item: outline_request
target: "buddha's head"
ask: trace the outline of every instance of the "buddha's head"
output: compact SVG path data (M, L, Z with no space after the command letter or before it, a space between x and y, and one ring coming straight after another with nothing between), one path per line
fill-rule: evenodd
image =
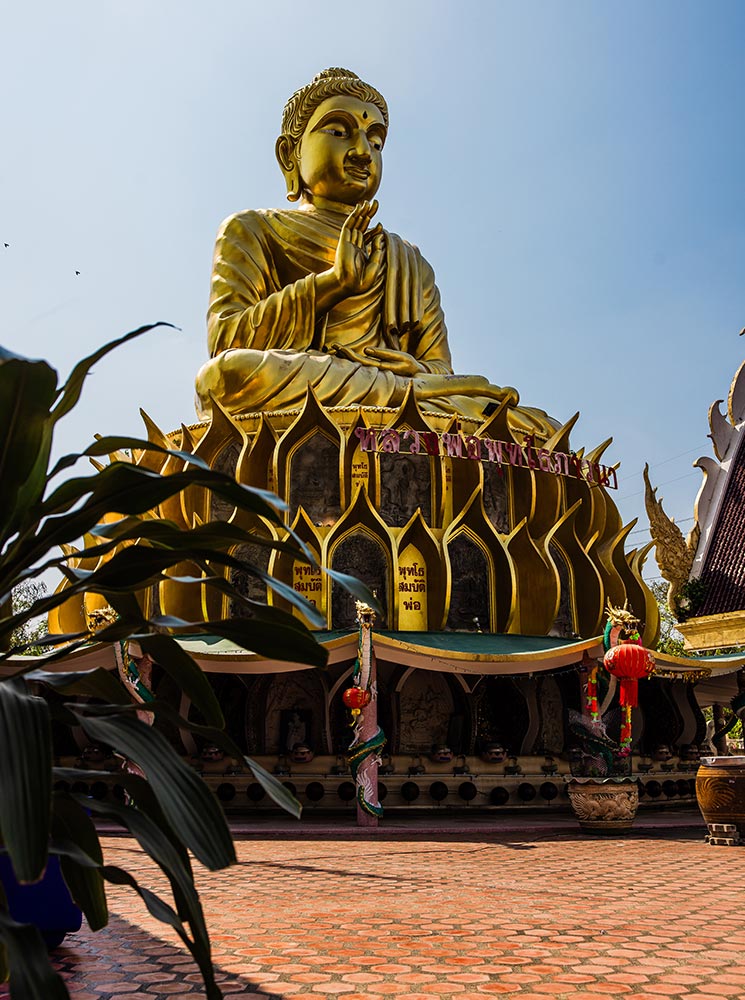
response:
M388 108L381 94L350 71L342 68L331 68L320 73L306 86L296 92L285 105L282 122L282 133L276 142L276 155L286 180L288 200L295 201L303 195L311 202L328 202L349 206L372 199L379 187L382 175L382 150L388 129Z

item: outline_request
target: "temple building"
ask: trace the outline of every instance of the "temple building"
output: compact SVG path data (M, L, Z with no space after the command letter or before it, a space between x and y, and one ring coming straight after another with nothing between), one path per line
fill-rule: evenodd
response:
M645 500L661 573L669 583L668 602L679 621L678 628L692 654L730 653L736 658L738 650L745 650L745 365L744 361L731 382L726 403L726 414L721 411L722 399L711 404L708 417L714 456L703 456L693 463L701 469L703 478L694 507L694 525L685 540L677 526L666 514L646 474ZM702 706L713 705L719 729L725 724L721 706L730 705L738 716L745 707L745 678L734 666L725 673L723 667L713 678L697 686L697 699Z
M294 209L238 212L221 226L215 251L207 332L211 357L197 375L198 421L169 434L145 419L151 441L192 454L244 484L275 493L288 505L284 527L244 515L199 488L152 514L187 527L212 520L240 524L258 540L232 551L247 567L226 571L244 595L303 617L302 610L267 584L266 573L308 600L320 617L315 636L329 651L324 671L257 654L202 635L180 640L215 684L232 737L257 760L288 783L307 809L354 808L358 781L346 693L364 662L375 674L360 713L376 712L376 796L386 808L544 808L561 799L575 739L570 720L585 715L587 675L602 656L606 605L627 608L643 623L641 642L655 648L660 611L641 573L651 546L626 549L635 521L625 525L614 502L616 467L604 458L612 439L586 449L570 442L579 413L563 423L521 402L516 389L452 371L447 331L433 270L417 248L373 222L389 113L383 96L348 70L331 68L293 95L285 109L276 153ZM642 683L634 718L634 755L646 777L647 801L692 802L692 777L707 728L693 689L703 678L743 666L745 655L723 661L657 655L657 674ZM173 731L167 735L195 764L228 807L243 811L268 808L262 788L239 764L196 742L190 733ZM228 599L172 579L139 595L145 607L194 622L243 613ZM353 575L366 585L376 605L364 636L354 598L326 570ZM63 604L50 627L73 633L99 608L97 597ZM189 715L189 702L154 665L152 690ZM619 732L614 678L598 694L610 734ZM179 460L136 451L131 461L159 470L178 471ZM714 537L708 558L715 573L722 559ZM294 538L314 559L291 548Z

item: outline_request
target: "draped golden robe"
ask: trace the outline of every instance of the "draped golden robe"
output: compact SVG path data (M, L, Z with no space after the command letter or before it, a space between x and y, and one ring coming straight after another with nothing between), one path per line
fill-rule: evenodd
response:
M399 406L411 382L422 409L442 413L455 413L477 420L484 419L484 408L509 396L517 404L517 391L492 385L485 377L453 375L444 318L432 268L416 248L392 233L385 233L386 253L369 291L347 298L320 317L315 314L315 275L332 268L344 215L307 206L294 210L245 211L223 222L216 244L208 320L208 342L212 357L197 374L197 406L202 418L209 412L211 394L232 414L300 407L310 384L323 405ZM413 378L397 375L372 360L363 364L335 355L341 347L362 355L367 347L400 350L412 355L425 369ZM515 407L509 416L516 427L545 437L553 433L554 425L543 411Z

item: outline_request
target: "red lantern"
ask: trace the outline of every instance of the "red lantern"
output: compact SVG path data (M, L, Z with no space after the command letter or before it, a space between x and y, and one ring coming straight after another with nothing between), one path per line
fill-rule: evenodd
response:
M638 706L638 680L649 677L654 669L655 663L653 655L641 645L634 642L622 642L606 651L604 658L604 665L608 672L620 680L620 706L632 708Z
M344 704L354 712L356 710L357 712L369 704L371 700L371 695L370 691L359 687L350 687L344 691L342 697Z

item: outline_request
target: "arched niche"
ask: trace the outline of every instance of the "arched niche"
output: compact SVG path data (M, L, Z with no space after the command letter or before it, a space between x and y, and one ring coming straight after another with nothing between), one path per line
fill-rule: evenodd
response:
M437 504L434 464L437 460L428 453L423 435L432 434L432 429L420 411L411 383L407 389L403 403L387 425L386 430L390 432L390 438L383 436L381 440L390 442L391 451L381 446L376 454L379 487L378 506L382 519L391 527L404 527L419 509L424 521L429 526L433 525L433 517Z
M512 620L515 602L515 570L505 544L486 516L483 504L482 490L479 484L475 489L464 509L445 531L442 546L445 556L448 601L442 627L476 630L474 617L478 617L481 631L507 632ZM486 574L483 569L478 554L468 557L469 549L461 543L458 547L461 551L457 558L458 566L457 571L450 557L451 542L462 535L466 537L486 559ZM481 609L468 615L468 603L471 599ZM453 591L456 595L455 614L448 615ZM464 624L454 625L455 616ZM482 620L487 606L490 614Z
M271 574L290 586L309 600L322 614L326 614L325 579L321 568L321 557L322 541L316 528L301 506L292 524L292 529L296 536L304 543L316 560L315 566L287 551L275 551L270 560L269 565ZM305 621L304 616L300 610L280 596L275 596L273 603Z
M370 589L381 605L383 613L377 620L378 627L386 628L389 608L391 565L390 556L382 542L363 526L344 535L331 551L331 568L357 577ZM331 626L335 629L356 628L356 598L337 583L333 583L331 601Z
M666 745L672 749L679 741L685 727L680 711L671 694L672 683L664 679L652 677L638 684L639 703L644 720L644 726L639 748L640 752L646 755L652 755L659 746Z
M240 454L248 445L248 439L239 421L224 410L217 401L213 401L211 417L205 433L200 439L193 452L213 469L219 462L230 475L235 474ZM180 517L175 517L173 512L161 505L160 513L162 517L181 521L190 527L194 522L195 517L205 523L210 520L215 499L208 490L200 486L193 486L183 490L177 499L180 506ZM221 519L228 519L218 502L218 507L222 512Z
M404 528L398 538L396 552L397 578L394 582L394 590L397 602L396 628L409 631L426 630L431 627L440 627L446 594L446 575L443 570L441 549L434 535L422 518L421 513L417 512ZM424 584L424 588L411 586L417 582Z
M288 463L289 475L288 499L291 519L295 518L301 505L313 524L327 526L336 523L341 514L341 497L339 467L339 444L322 431L316 430L303 439L291 452Z
M510 469L496 462L484 462L482 466L483 474L483 502L486 515L495 530L503 535L509 533L511 524L509 486Z
M423 519L428 525L432 525L433 491L431 457L424 453L413 454L400 452L382 452L377 455L380 487L380 501L379 510L382 518L390 527L403 527L417 511L421 511Z
M334 523L341 513L341 460L342 438L339 430L309 385L303 408L299 415L281 437L275 450L273 462L277 493L290 505L290 521L294 518L301 504L313 522L326 525Z
M447 542L447 552L450 569L450 588L446 626L448 630L489 631L491 627L491 573L488 554L481 544L465 528Z
M452 736L452 721L456 711L456 703L446 675L435 671L413 669L403 678L398 695L398 723L397 742L400 753L424 754L430 752L434 745L449 745L448 741ZM459 747L450 747L457 751Z
M557 542L551 541L548 546L549 555L559 577L559 597L558 608L549 634L559 637L569 638L577 633L572 587L571 573L568 560Z
M229 573L231 582L241 596L260 603L272 603L267 586L262 579L247 570L230 568ZM272 551L270 547L256 543L249 543L234 547L231 551L231 555L255 566L265 572L269 572L269 563ZM229 606L226 610L230 617L243 617L249 614L248 610L237 600L225 598L229 602ZM266 525L262 527L261 532L266 538L274 538L273 534Z
M252 752L270 755L288 755L295 743L307 743L315 753L328 753L328 741L325 688L320 673L308 670L268 675L255 685L246 703L246 741Z
M325 538L322 554L325 566L360 578L374 592L384 611L383 616L378 618L378 627L391 628L392 622L393 538L372 503L365 489L361 488L351 505ZM328 605L331 609L330 624L331 628L356 628L355 598L333 581Z
M239 459L243 444L237 440L232 440L225 445L217 455L212 466L214 470L235 478ZM234 504L211 492L210 497L210 518L214 521L229 521L235 510Z

